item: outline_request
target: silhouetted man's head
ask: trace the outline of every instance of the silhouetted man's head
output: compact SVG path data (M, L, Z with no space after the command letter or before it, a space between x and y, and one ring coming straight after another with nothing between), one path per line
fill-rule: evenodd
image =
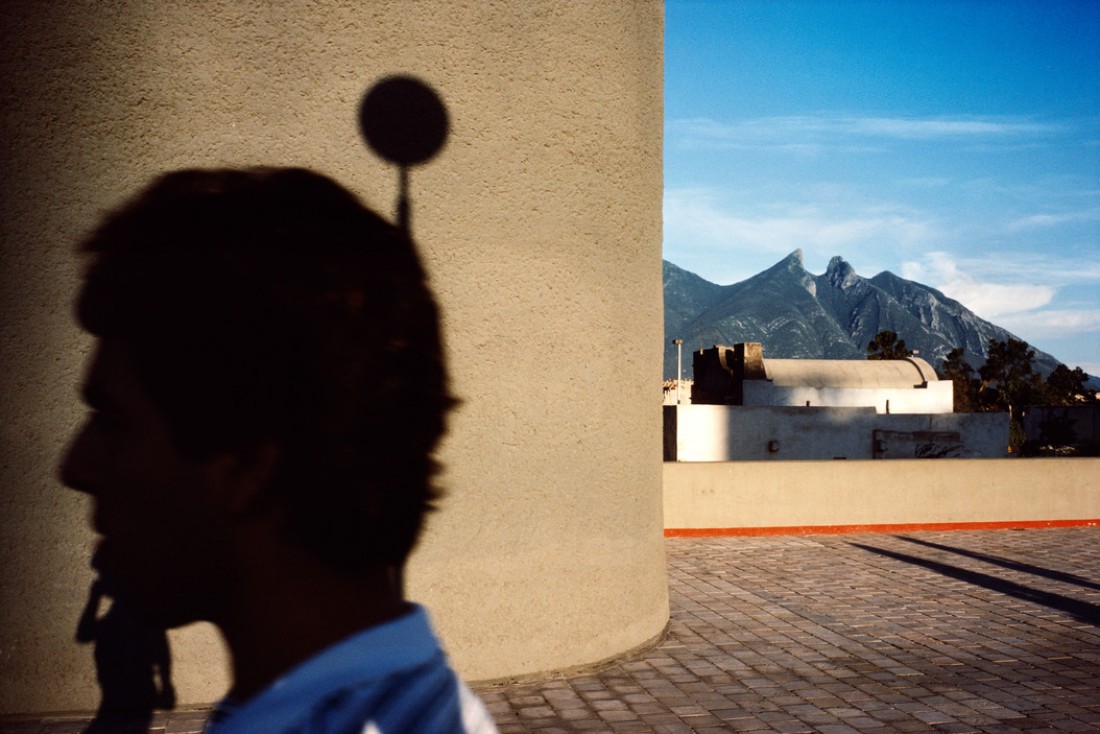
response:
M83 246L93 259L77 308L82 325L101 339L87 388L89 404L98 411L75 443L63 471L66 482L97 497L97 515L128 510L100 506L120 471L139 493L172 493L163 486L179 483L183 496L202 483L200 475L220 457L268 456L270 471L240 511L258 513L277 507L286 538L340 571L354 575L374 566L401 566L414 544L432 499L433 451L444 430L445 415L451 403L441 349L437 311L412 243L405 234L362 206L354 196L329 179L302 169L185 170L161 177L106 221ZM152 467L117 469L135 442L150 441L157 427L139 426L128 447L111 422L119 400L163 423L167 447L138 447ZM170 503L160 513L178 515L181 528L204 533L200 522ZM135 396L106 395L133 376ZM168 482L156 473L175 461L180 467ZM163 450L179 454L166 461L152 455ZM177 572L166 566L149 574Z

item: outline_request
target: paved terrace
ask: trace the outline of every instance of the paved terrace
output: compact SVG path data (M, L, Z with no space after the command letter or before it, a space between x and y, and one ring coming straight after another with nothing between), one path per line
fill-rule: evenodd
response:
M761 538L671 539L667 541L672 612L668 636L655 648L597 672L534 684L480 688L503 734L566 732L665 732L670 734L740 731L817 732L957 732L1100 731L1100 527L1050 530L933 532ZM1 728L3 732L80 732L84 721L63 717ZM154 731L197 732L203 720L202 712L179 712L156 719Z

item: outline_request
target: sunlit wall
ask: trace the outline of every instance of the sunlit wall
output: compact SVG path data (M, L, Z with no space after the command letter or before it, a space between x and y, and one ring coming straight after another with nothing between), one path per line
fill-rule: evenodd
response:
M182 166L277 164L305 165L337 177L386 214L392 214L398 173L368 152L358 136L354 112L364 91L378 78L399 72L417 75L438 90L451 115L451 139L437 160L411 172L412 220L444 311L455 390L463 400L442 453L448 494L408 572L410 594L429 605L460 672L473 681L542 673L611 658L659 636L668 614L663 557L660 459L662 6L652 1L487 3L482 0L269 3L237 0L170 3L60 0L52 3L8 2L0 5L3 101L2 253L0 477L0 713L92 709L98 702L91 650L72 641L89 583L87 502L58 484L53 469L81 414L74 391L91 342L74 325L70 309L80 273L72 245L106 210L158 172ZM199 626L173 634L177 683L183 703L214 700L227 684L223 655L211 629Z

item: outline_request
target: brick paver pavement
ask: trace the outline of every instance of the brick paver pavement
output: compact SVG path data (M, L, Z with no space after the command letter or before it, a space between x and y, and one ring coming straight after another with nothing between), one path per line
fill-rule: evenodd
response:
M653 649L597 672L533 684L479 688L503 734L570 732L654 732L672 734L748 731L847 733L860 732L939 732L1100 731L1100 527L1052 530L986 531L753 538L671 539L667 541L672 616L668 636ZM54 734L81 731L81 721L62 718L0 727L0 731ZM201 728L202 712L181 712L155 720L156 731L184 734Z

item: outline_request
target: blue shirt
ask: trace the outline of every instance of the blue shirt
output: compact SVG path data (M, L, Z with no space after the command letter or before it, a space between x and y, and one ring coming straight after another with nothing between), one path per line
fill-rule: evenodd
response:
M497 730L483 704L453 673L431 628L426 610L415 604L410 612L392 621L361 631L302 662L253 698L239 705L225 699L216 709L204 734L401 734L423 732L434 734L496 734Z

